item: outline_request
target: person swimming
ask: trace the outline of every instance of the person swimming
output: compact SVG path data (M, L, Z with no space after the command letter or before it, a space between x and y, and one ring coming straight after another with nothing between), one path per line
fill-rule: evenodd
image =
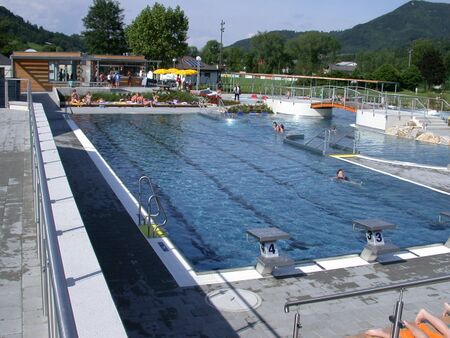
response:
M274 121L272 125L273 129L273 130L277 131L278 129L278 125L276 121Z
M349 181L349 179L345 174L344 170L341 168L339 169L338 169L336 173L336 177L335 178L339 180L342 180Z

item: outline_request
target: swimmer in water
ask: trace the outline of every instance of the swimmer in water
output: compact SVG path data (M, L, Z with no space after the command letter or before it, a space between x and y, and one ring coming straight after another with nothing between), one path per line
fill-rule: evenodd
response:
M348 181L349 179L345 174L344 170L341 168L342 169L338 169L336 173L336 177L335 178L339 180L343 180Z

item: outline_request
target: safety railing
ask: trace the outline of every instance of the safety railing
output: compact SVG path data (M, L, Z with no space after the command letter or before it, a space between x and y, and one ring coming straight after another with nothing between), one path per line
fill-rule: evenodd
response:
M156 193L154 189L153 185L149 177L144 175L139 180L139 184L138 199L139 203L138 216L138 222L139 226L145 225L149 227L148 236L155 236L167 222L167 216L164 209L161 204L159 197ZM149 191L149 195L145 209L142 202L143 198L144 190L144 185L145 183Z
M291 308L303 305L311 304L328 301L367 295L377 293L395 290L402 290L407 288L436 283L445 282L450 281L450 274L442 276L394 284L388 285L367 289L358 290L340 293L301 300L286 302L284 306L284 312L289 313ZM393 316L393 320L394 324L392 329L391 338L398 338L399 329L398 326L401 321L401 311L403 306L402 299L403 291L401 291L399 300L396 304L395 310ZM294 327L292 337L297 338L299 337L301 326L301 320L299 311L298 310L294 318Z
M6 81L18 81L26 83L26 102L29 113L33 187L35 219L37 228L37 236L38 252L42 274L42 282L43 310L48 319L49 336L67 338L78 337L78 335L68 291L56 230L51 204L43 158L38 134L30 80L26 79L6 79ZM6 108L9 108L10 103L7 90L5 90L5 96Z
M335 86L331 85L302 87L297 86L291 81L288 85L286 81L280 81L267 80L268 82L261 81L250 84L241 83L241 91L256 94L268 96L270 98L294 99L309 99L316 102L331 103L336 103L356 109L370 110L375 111L384 111L386 115L398 114L403 115L408 114L418 116L425 116L432 112L450 112L450 104L440 97L434 98L428 98L415 95L409 95L376 90L368 88L355 86ZM232 94L235 83L239 80L234 81L231 76L232 82L222 84L223 92ZM273 79L271 75L268 79Z

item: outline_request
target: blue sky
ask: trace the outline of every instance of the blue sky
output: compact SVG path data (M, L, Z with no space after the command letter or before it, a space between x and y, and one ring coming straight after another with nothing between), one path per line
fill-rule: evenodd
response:
M249 37L260 31L267 31L279 29L285 29L298 31L313 30L327 31L347 29L361 23L367 22L379 16L387 13L408 2L407 0L271 0L230 0L224 1L208 0L167 0L159 2L167 6L174 7L178 5L182 8L189 19L189 44L202 48L207 40L215 39L220 40L220 22L222 18L225 22L224 45L226 46L238 40ZM14 13L35 24L40 25L49 30L62 32L67 34L80 33L83 29L82 20L93 0L0 0L0 5L4 6ZM120 4L124 11L126 24L130 23L146 5L153 5L155 1L131 0L119 0ZM450 0L432 1L450 3Z

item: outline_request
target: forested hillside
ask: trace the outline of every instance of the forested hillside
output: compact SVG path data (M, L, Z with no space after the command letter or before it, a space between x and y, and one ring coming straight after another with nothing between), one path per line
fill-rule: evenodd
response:
M82 38L78 35L69 36L61 33L56 33L45 30L43 27L39 27L23 20L23 18L14 14L4 7L0 5L0 53L7 55L11 54L15 50L24 50L28 48L33 48L37 50L56 51L84 51L85 47Z
M341 53L356 53L362 51L370 51L386 49L395 49L403 46L407 46L413 41L421 38L430 39L443 39L450 38L450 4L440 3L434 3L423 1L411 1L391 12L366 23L358 25L348 30L331 32L330 34L338 39L341 45ZM240 47L247 50L251 49L251 38L237 41L229 47ZM303 32L282 31L275 31L288 40L296 37Z

